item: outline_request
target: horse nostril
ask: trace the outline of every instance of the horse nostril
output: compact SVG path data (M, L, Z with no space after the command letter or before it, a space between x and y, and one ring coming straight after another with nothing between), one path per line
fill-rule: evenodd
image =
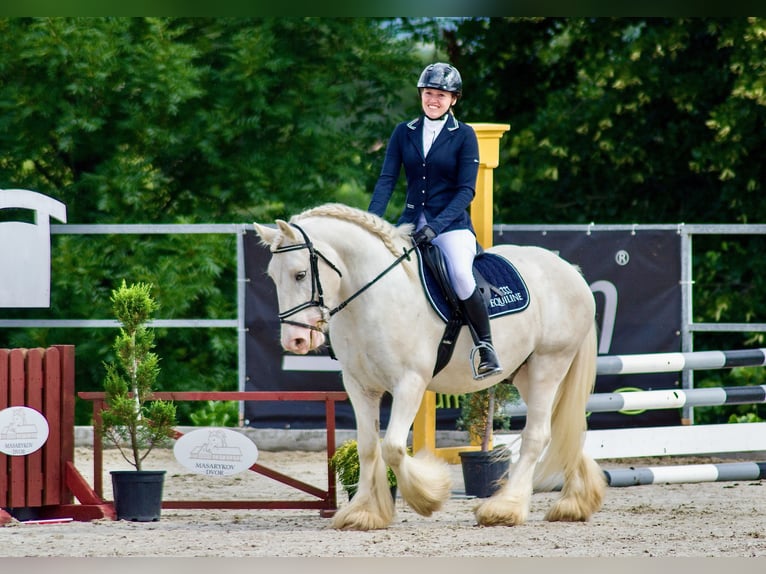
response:
M307 340L304 338L297 338L293 340L293 348L297 349L301 349L305 348L307 344Z

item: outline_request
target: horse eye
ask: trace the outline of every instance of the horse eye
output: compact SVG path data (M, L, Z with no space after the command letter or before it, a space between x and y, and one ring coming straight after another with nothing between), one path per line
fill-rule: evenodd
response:
M296 281L301 281L305 278L307 274L306 271L300 271L296 273L295 277Z

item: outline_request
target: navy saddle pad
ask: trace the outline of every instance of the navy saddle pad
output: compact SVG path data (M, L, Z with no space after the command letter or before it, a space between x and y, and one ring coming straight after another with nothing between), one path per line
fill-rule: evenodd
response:
M489 316L493 318L522 311L529 305L529 295L527 287L522 277L512 263L503 257L493 253L483 252L474 259L474 274L477 279L477 285L485 291ZM452 309L437 279L428 265L424 264L422 252L417 249L420 276L426 296L433 308L443 321L448 322L452 317Z

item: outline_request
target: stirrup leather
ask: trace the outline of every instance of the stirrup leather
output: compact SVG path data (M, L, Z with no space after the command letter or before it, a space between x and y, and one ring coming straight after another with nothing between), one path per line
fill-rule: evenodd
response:
M475 355L483 348L496 355L496 353L492 344L481 341L472 348L470 355L470 362L474 380L482 380L490 376L498 374L502 372L502 368L498 366L483 373L479 373L478 370L475 359Z

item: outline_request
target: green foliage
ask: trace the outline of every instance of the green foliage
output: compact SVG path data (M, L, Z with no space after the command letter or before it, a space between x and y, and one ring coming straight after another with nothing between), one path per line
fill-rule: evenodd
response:
M766 113L762 67L766 52L763 40L764 19L755 18L470 18L456 21L456 29L437 39L467 78L461 112L466 120L509 122L512 130L501 140L500 167L495 170L495 221L515 223L752 222L766 219L765 204L758 199L766 175L764 163L751 160L763 155L766 140L762 128Z
M112 293L113 313L122 325L113 345L117 360L113 363L105 364L106 372L104 383L106 408L102 412L102 434L119 449L123 457L137 470L141 471L143 461L154 448L168 443L176 418L176 407L171 401L152 400L153 388L160 371L158 356L152 351L154 344L153 332L144 326L158 307L150 295L151 285L140 283L127 286L124 280L121 287Z
M742 415L737 415L733 414L729 417L728 422L731 423L745 423L760 422L764 422L764 419L759 416L756 412L751 412L746 413Z
M703 322L757 322L762 315L762 298L766 290L766 276L754 261L754 257L766 251L766 237L754 235L748 236L727 235L729 236L704 236L695 239L694 278L693 294L695 313L694 321ZM744 345L759 345L763 343L763 333L746 341Z
M334 198L341 186L354 205L367 207L366 188L383 156L379 145L400 115L399 89L419 68L407 45L372 19L266 18L106 18L34 18L2 20L0 44L4 57L0 72L0 143L4 151L0 167L0 180L53 195L68 205L70 222L175 222L182 217L204 222L267 221Z
M199 426L228 427L238 426L239 422L239 416L238 403L235 401L214 401L210 400L205 402L202 406L198 407L190 413L190 418L194 425Z
M465 395L461 409L461 416L458 422L459 426L468 431L469 437L472 443L481 445L482 451L488 451L492 432L498 427L507 428L509 420L501 414L503 406L516 399L519 395L516 387L509 383L498 383L486 389Z
M403 87L416 100L411 78L419 66L408 45L377 20L330 18L53 18L0 19L0 148L0 188L29 188L65 202L69 223L219 223L269 221L331 199L366 208L368 191L382 164L383 144L408 103L401 96ZM52 302L50 310L7 310L6 318L98 319L109 316L109 294L125 276L154 285L166 318L235 318L237 296L235 235L78 236L52 236ZM157 347L166 375L157 390L237 390L237 332L233 329L156 329ZM63 342L76 345L78 391L101 389L102 362L112 360L111 336L107 329L3 329L0 345L17 347L44 346ZM92 405L77 401L77 424L89 424ZM194 403L178 403L179 420L188 424Z
M357 485L359 481L360 465L356 440L351 439L345 442L337 448L331 458L330 463L344 489L355 491ZM387 466L387 476L389 487L397 486L396 476L391 468Z

